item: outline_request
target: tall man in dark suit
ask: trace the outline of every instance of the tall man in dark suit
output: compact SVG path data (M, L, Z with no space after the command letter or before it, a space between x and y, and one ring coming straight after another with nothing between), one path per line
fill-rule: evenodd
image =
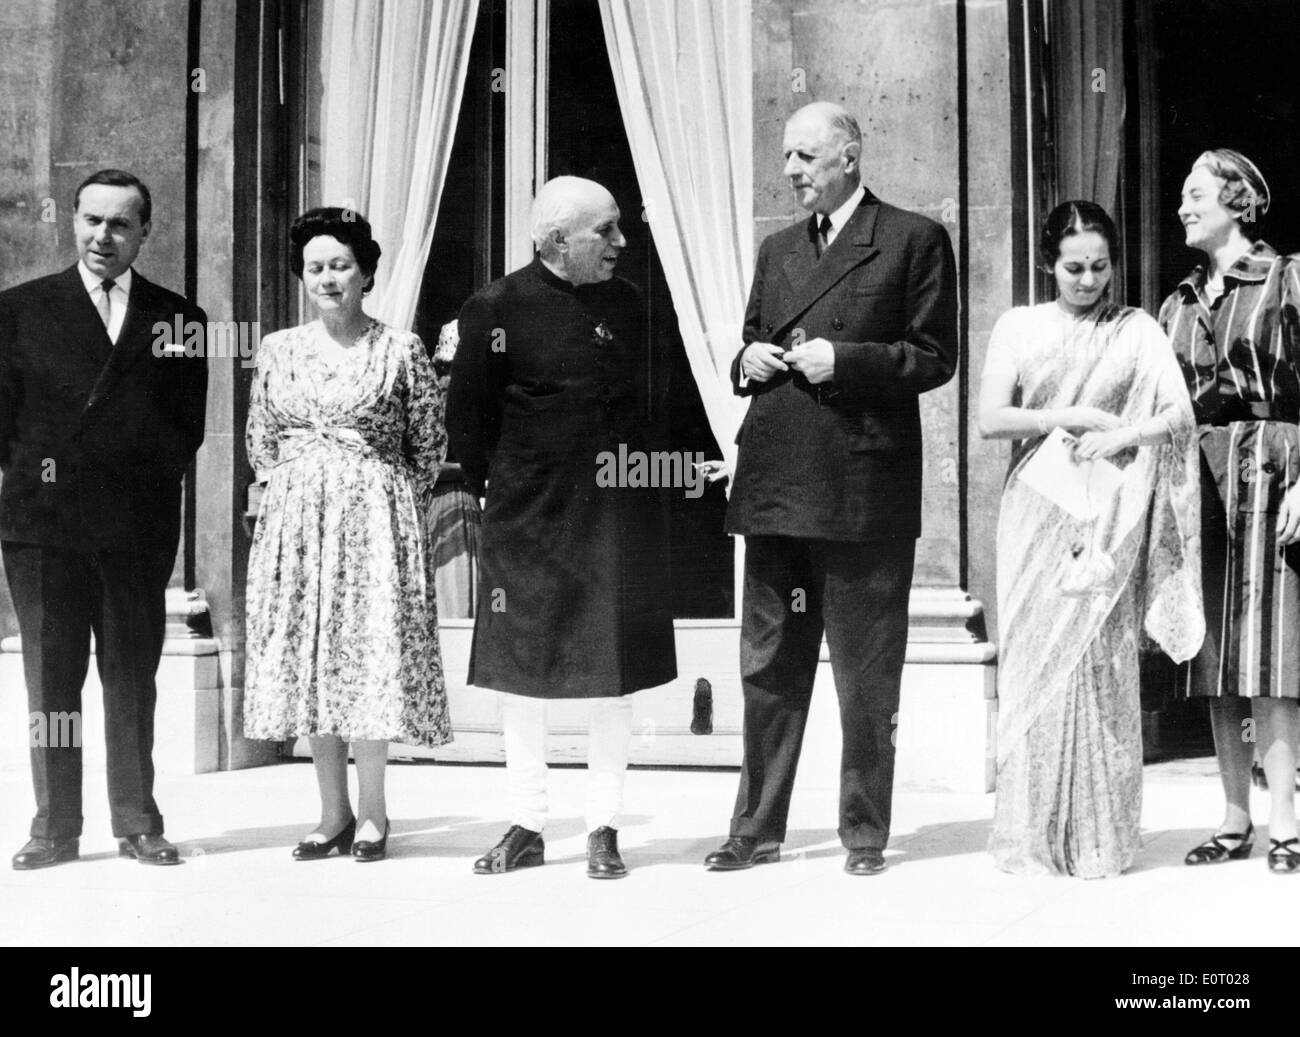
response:
M778 859L824 631L840 705L843 736L839 835L848 852L846 871L862 875L882 872L890 821L894 758L893 731L908 632L908 601L920 518L922 440L917 396L950 380L957 362L955 261L947 234L936 222L878 201L860 182L861 133L856 120L838 105L817 102L795 113L784 134L785 175L811 219L767 237L760 248L744 329L744 346L731 367L737 393L753 397L737 440L739 451L726 529L746 537L741 666L745 704L743 768L729 839L705 860L712 870L735 870Z
M65 271L0 292L0 548L19 624L30 710L34 719L79 715L92 629L103 692L111 821L121 855L150 864L178 864L177 849L163 837L163 820L152 795L155 682L165 628L165 592L179 542L181 481L203 438L207 359L194 346L207 322L203 311L134 272L131 266L150 231L151 201L147 187L129 172L104 170L90 176L77 190L73 223L79 262ZM15 869L26 870L76 859L82 826L81 751L79 744L57 746L37 738L30 751L37 806L29 843L12 859ZM189 350L154 327L175 329L179 316ZM47 723L44 730L79 731L79 726Z

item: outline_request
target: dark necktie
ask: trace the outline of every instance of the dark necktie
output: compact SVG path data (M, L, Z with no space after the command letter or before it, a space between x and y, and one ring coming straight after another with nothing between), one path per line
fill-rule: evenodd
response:
M818 246L819 256L824 253L829 244L829 234L832 228L832 224L829 215L823 214L818 224Z
M107 332L110 328L111 312L111 305L110 294L115 282L110 279L106 279L101 284L102 292L97 305L97 309Z

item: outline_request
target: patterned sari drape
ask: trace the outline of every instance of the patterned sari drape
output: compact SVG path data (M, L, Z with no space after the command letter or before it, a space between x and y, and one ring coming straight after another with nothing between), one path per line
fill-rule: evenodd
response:
M1155 322L1139 311L1108 307L1074 321L1049 304L1015 311L1000 323L990 347L990 364L1015 362L1023 407L1037 410L1081 406L1100 408L1137 427L1160 415L1173 433L1172 443L1127 450L1110 459L1124 472L1121 486L1096 504L1095 518L1077 519L1020 478L1044 437L1017 443L999 517L997 573L1002 644L999 651L998 798L990 847L1001 868L1021 873L1061 872L1091 877L1118 873L1130 864L1138 848L1141 801L1141 739L1138 695L1139 651L1143 632L1176 661L1194 656L1205 636L1199 581L1198 459L1190 403L1172 350Z
M1173 443L1142 448L1111 460L1124 467L1124 486L1091 523L1080 522L1017 481L1018 473L1042 439L1018 442L1005 490L999 523L998 582L1003 643L1000 662L999 759L1022 736L1083 655L1131 579L1137 582L1139 613L1146 634L1177 662L1190 659L1205 637L1199 585L1199 524L1198 465L1190 404L1172 350L1154 322L1135 311L1110 311L1080 323L1068 346L1021 374L1022 405L1036 410L1081 405L1102 408L1137 426L1156 413L1166 413L1175 437Z

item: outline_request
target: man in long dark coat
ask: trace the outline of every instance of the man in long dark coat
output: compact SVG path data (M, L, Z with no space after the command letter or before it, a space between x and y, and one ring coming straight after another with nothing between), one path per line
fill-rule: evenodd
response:
M950 380L957 363L955 264L948 236L939 223L881 202L860 183L861 133L856 120L836 104L820 103L801 108L787 124L784 137L785 174L809 219L766 238L760 248L743 334L745 344L731 366L737 392L753 397L740 432L738 460L725 528L746 538L740 663L744 698L744 761L729 840L705 860L713 870L735 870L778 859L824 631L840 706L843 737L839 829L851 875L882 872L889 831L894 759L893 735L908 631L908 601L921 514L921 426L917 396Z
M503 692L503 724L513 824L498 845L475 863L475 872L490 874L543 863L547 797L544 752L547 700L560 698L592 699L587 806L589 876L614 879L627 873L617 848L617 828L632 727L632 692L674 680L676 668L669 589L666 514L659 489L608 483L608 457L654 451L643 371L646 345L643 308L637 288L613 274L625 240L619 228L619 210L609 191L589 180L561 176L541 187L532 209L533 237L539 253L531 264L485 287L466 302L459 316L460 344L452 368L447 421L451 446L473 491L485 497L478 604L468 682Z

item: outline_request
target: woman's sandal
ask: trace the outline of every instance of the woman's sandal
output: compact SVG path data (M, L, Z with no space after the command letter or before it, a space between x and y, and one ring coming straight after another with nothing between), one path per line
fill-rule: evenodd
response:
M1290 873L1300 870L1300 838L1292 838L1285 840L1270 839L1270 847L1267 858L1268 867L1270 871L1282 874Z
M1245 833L1227 833L1217 834L1191 850L1185 857L1185 865L1197 865L1215 863L1248 858L1252 851L1254 843L1254 831L1253 824L1249 824ZM1237 845L1231 848L1224 843L1225 840L1236 841Z

